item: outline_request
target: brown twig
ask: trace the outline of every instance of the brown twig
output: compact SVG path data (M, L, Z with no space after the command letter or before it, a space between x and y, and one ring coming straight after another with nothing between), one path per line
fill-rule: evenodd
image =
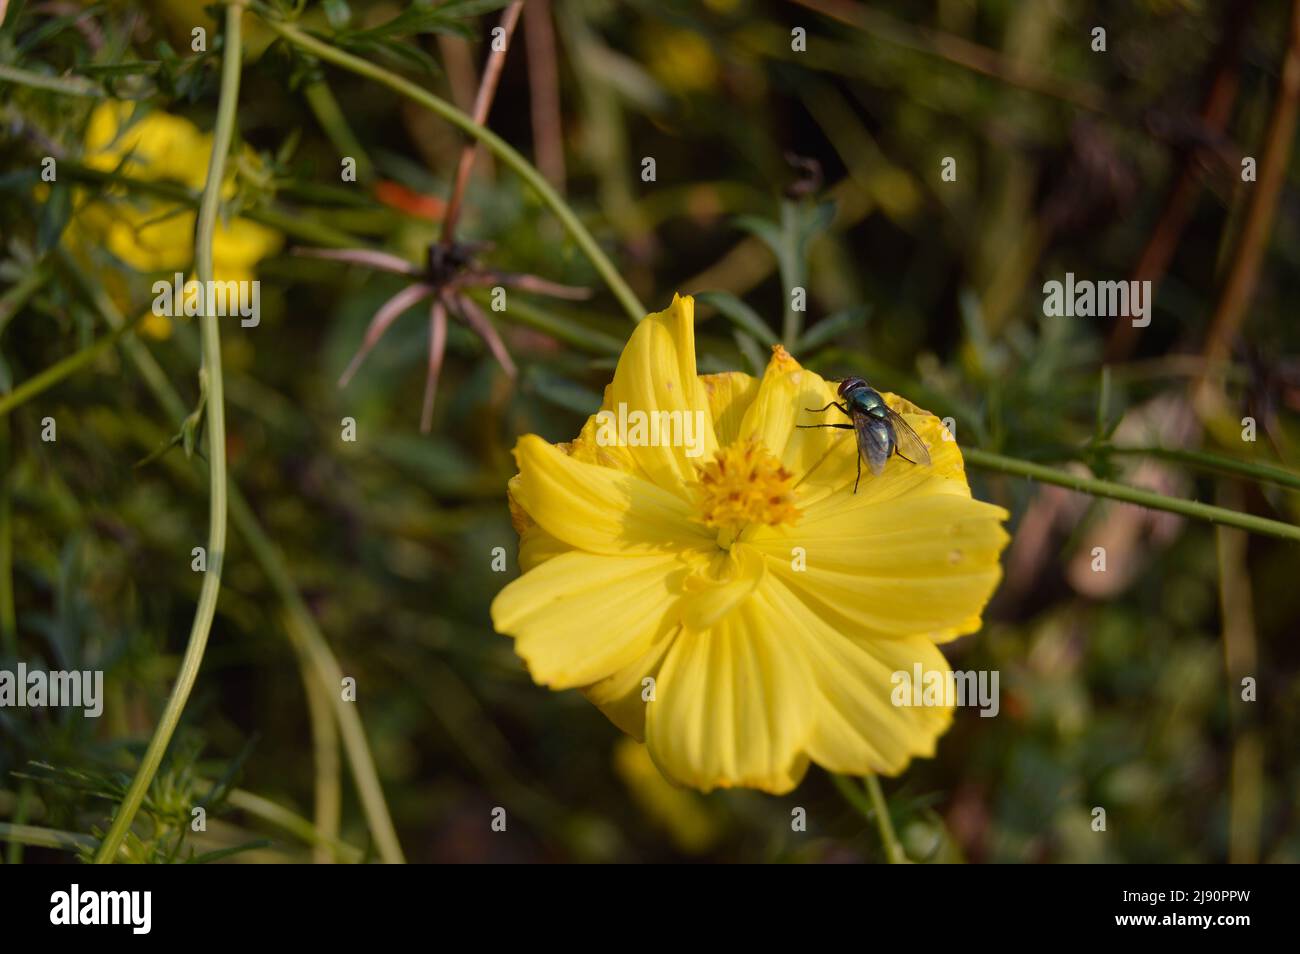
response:
M1265 135L1264 148L1258 167L1258 181L1252 188L1242 233L1236 248L1230 271L1212 321L1204 354L1213 365L1226 358L1255 292L1260 268L1270 236L1279 193L1283 184L1295 134L1298 107L1300 103L1300 0L1294 0L1291 10L1289 38L1280 76L1276 98Z
M549 0L532 0L524 6L524 30L529 78L531 122L536 165L546 179L563 195L566 175L562 136L562 124L556 44Z
M516 0L502 14L500 25L504 30L504 41L499 48L493 48L486 63L475 99L472 115L475 122L481 125L485 124L499 81L512 35L523 7L523 0ZM477 142L470 142L462 151L452 192L448 200L443 221L442 240L449 244L453 240L465 189L479 148Z
M1204 172L1202 163L1205 151L1194 144L1185 154L1180 175L1168 195L1159 220L1140 256L1132 275L1133 281L1151 281L1153 297L1171 261L1200 194ZM1239 88L1238 61L1246 25L1250 20L1253 2L1235 6L1224 13L1223 38L1219 46L1214 77L1199 112L1199 121L1202 132L1208 136L1221 135L1226 129ZM1136 327L1130 322L1117 322L1107 343L1106 359L1110 364L1122 361L1128 356L1136 339Z
M472 110L479 81L470 43L462 37L440 34L437 41L439 51L447 77L452 102L462 111L467 113ZM425 147L424 151L436 151L439 157L436 166L440 167L445 162L448 151L458 157L463 146L458 130L438 123L437 119L412 104L406 104L416 111L416 115L410 116L407 121L419 128L419 116L440 126L440 130L434 150ZM475 168L481 178L490 181L494 176L494 162L490 153L480 156ZM444 141L443 133L455 140L449 151Z
M434 401L445 351L447 332L447 309L440 294L432 303L430 314L430 333L426 382L422 406L420 430L425 434L429 433L432 426Z

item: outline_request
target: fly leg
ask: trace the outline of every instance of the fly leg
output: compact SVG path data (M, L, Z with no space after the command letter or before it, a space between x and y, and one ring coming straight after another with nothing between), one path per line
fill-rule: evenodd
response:
M860 452L857 456L857 475L855 481L854 489L853 493L856 494L861 476L861 471L862 457Z
M840 410L847 416L851 416L850 413L845 406L838 402L833 401L819 409L813 409L807 408L804 410L814 413L821 413L833 406Z
M827 423L825 424L801 425L795 425L799 428L831 428L853 430L855 425L851 424L835 423Z

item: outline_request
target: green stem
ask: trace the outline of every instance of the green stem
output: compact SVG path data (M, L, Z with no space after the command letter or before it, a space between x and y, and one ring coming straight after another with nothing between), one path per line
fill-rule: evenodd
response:
M325 689L323 680L315 677L318 668L307 654L299 628L290 624L286 627L299 659L299 667L305 690L313 744L313 758L315 773L314 808L315 828L320 837L314 856L316 863L326 863L333 860L327 843L338 840L341 805L339 775L338 725L331 710L331 694Z
M338 671L338 664L328 644L297 590L285 561L261 526L237 485L229 486L229 503L231 520L284 605L298 622L300 633L321 666L312 668L320 678L322 670ZM358 791L368 793L362 801L362 808L382 859L389 863L400 863L403 858L361 722L354 705L343 711L335 710L340 723L347 721L352 725L344 737L350 769ZM172 420L180 422L189 412L151 353L137 338L128 337L123 346L158 403ZM103 289L91 284L69 255L60 248L55 253L65 273L111 327L121 327L125 321ZM339 682L328 683L321 677L324 691L337 695Z
M326 847L340 860L350 863L362 861L363 855L359 849L338 839L325 836L306 818L266 798L241 789L232 789L227 798L227 803L231 806L278 827L294 835L309 845Z
M266 20L266 25L291 43L323 60L380 83L435 113L482 143L501 161L522 178L557 217L602 277L631 320L638 321L646 314L645 309L591 234L566 202L522 155L494 133L448 103L398 75L310 36L291 24Z
M149 313L142 313L134 322L126 324L49 367L17 386L14 390L0 398L0 417L8 414L14 409L63 380L93 361L105 351L113 347Z
M12 824L23 825L27 822L29 813L32 809L35 798L34 786L31 780L24 780L17 795L17 803ZM22 859L24 842L15 838L10 842L6 860L7 864L22 864Z
M889 863L907 863L908 859L898 840L876 775L869 774L863 779L866 795L852 777L831 773L832 781L846 801L866 819L876 825Z
M204 363L200 373L206 383L210 506L208 561L185 655L171 694L142 761L95 858L96 863L109 863L114 859L155 776L189 696L200 667L216 609L225 554L227 499L224 396L218 316L205 314L200 317L204 348ZM213 237L217 220L226 159L234 129L241 70L241 21L244 5L238 0L226 8L221 84L210 164L196 224L195 261L198 280L204 286L213 279Z
M31 298L50 279L50 270L42 264L24 273L22 277L0 297L0 335L4 331L8 323Z
M906 863L908 859L896 835L890 814L877 777L873 774L868 774L863 780L874 807L878 826L890 864Z
M1102 453L1118 455L1153 457L1221 473L1240 476L1285 487L1294 490L1300 490L1300 473L1270 464L1247 461L1209 452L1157 447L1126 447L1102 445L1097 448Z
M1300 526L1285 523L1194 501L1168 497L1152 491L1143 490L1114 482L1076 475L1048 467L966 446L961 451L967 463L973 466L1048 483L1098 497L1104 497L1124 502L1292 541L1300 541Z
M519 293L515 292L510 297L508 307L500 314L504 320L540 331L583 351L600 356L616 356L620 354L625 344L624 340L570 320L552 308L535 306L523 300ZM468 296L483 305L489 305L490 291L483 289L467 291Z
M290 602L286 622L292 635L309 659L319 678L323 692L328 693L332 701L348 760L352 764L363 809L367 813L380 855L387 863L403 863L404 859L396 833L386 809L383 793L373 767L373 760L355 703L343 700L341 690L343 674L338 662L317 630L299 597ZM357 771L362 766L368 766L370 771Z
M0 841L14 842L31 846L73 851L95 848L97 842L93 836L21 824L0 822Z
M98 85L82 79L73 77L52 77L5 65L0 65L0 83L8 82L32 88L72 95L100 99L105 98L105 93Z
M362 143L356 137L329 86L322 77L309 81L304 88L304 95L317 120L341 157L350 157L355 160L358 180L362 183L370 182L374 174L374 166Z

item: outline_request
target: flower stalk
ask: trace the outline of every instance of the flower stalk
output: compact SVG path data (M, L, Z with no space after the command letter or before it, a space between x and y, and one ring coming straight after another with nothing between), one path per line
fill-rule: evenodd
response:
M904 864L909 862L895 832L878 779L873 773L863 777L863 788L859 787L853 778L835 773L831 773L832 781L845 800L867 820L876 824L887 859L890 864Z
M1300 543L1300 526L1290 524L1195 501L1172 497L1114 482L1070 473L1053 468L975 448L963 447L962 454L968 465L1059 486L1096 497L1103 497L1196 519Z
M197 677L213 621L221 583L227 531L227 491L224 396L218 316L203 313L200 318L204 357L199 377L206 395L210 495L211 499L208 541L208 561L187 647L173 690L130 786L94 859L97 864L110 863L116 856L161 763ZM205 286L213 277L213 237L217 222L225 164L233 134L241 71L241 20L245 4L237 0L226 7L221 85L210 163L196 223L195 264L198 281Z

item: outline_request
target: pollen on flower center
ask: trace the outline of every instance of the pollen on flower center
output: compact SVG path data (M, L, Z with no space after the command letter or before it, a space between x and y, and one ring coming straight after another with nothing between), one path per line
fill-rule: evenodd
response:
M794 488L795 476L784 468L779 460L762 445L753 440L736 442L717 451L715 459L701 466L699 479L694 488L700 520L708 527L722 531L724 536L732 537L750 523L776 526L795 523L801 514L795 504Z

